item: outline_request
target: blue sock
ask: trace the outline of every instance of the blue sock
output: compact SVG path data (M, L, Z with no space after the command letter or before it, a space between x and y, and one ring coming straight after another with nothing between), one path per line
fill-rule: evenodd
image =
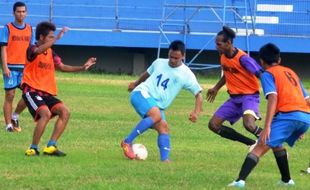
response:
M47 147L52 146L56 146L56 141L54 140L49 140L48 145L47 143Z
M129 143L131 144L136 137L144 132L149 128L153 126L154 123L150 117L145 117L147 118L142 119L136 126L132 131L127 137L125 140L125 143Z
M32 144L31 144L30 148L33 149L39 150L38 149L38 145Z
M170 149L170 135L168 134L159 134L158 139L158 145L160 152L161 161L165 161L165 160L169 159Z

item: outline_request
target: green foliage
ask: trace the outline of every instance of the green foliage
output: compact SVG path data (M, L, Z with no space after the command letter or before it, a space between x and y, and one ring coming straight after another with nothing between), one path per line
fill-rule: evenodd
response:
M207 127L208 121L214 112L227 98L225 90L221 91L213 104L204 102L204 110L198 122L194 124L188 121L188 115L193 107L194 97L189 93L183 91L167 111L167 118L170 128L172 145L171 158L172 162L168 164L160 163L157 145L157 133L151 129L137 139L136 142L144 144L148 148L149 156L146 161L132 161L125 159L120 146L120 142L132 129L139 119L129 102L129 95L126 85L137 77L90 74L69 74L57 73L59 92L58 96L70 109L72 113L67 129L58 143L59 148L68 154L63 158L47 157L42 155L38 157L24 157L24 151L30 146L34 124L30 115L26 109L22 114L20 120L23 131L19 133L7 133L4 129L0 130L0 189L10 190L23 189L39 190L72 189L76 190L93 189L184 189L227 189L226 185L235 179L248 150L244 145L221 138L210 131ZM280 189L276 185L280 177L277 167L272 154L268 153L260 162L247 180L247 189ZM299 175L299 169L305 169L309 161L310 151L309 147L310 141L307 137L293 149L288 148L291 173L296 183L296 189L310 189L309 181L310 176ZM41 140L40 148L41 152L48 141L56 119L52 118ZM205 86L211 87L218 80L199 77L199 81ZM254 137L244 130L239 121L234 128L248 136ZM261 112L264 117L266 103L262 98ZM304 84L308 90L310 86L309 81ZM259 121L259 126L263 125L263 121ZM2 90L0 96L5 97ZM20 97L19 90L16 97ZM203 93L205 97L206 90Z

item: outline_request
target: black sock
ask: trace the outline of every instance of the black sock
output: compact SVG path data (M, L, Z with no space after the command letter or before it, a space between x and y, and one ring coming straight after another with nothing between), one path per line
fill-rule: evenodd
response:
M281 180L286 183L291 179L290 175L289 166L288 164L287 153L285 149L282 150L274 152L274 155L279 169L281 174Z
M263 129L257 126L256 127L255 129L252 133L258 138L259 138L260 134Z
M250 173L257 164L259 160L259 159L260 158L255 155L251 153L249 153L246 158L241 168L238 179L236 181L242 180L246 180L246 179Z
M231 140L238 141L247 145L251 145L255 144L255 141L239 133L233 129L226 126L223 126L222 124L220 131L218 133L220 136Z

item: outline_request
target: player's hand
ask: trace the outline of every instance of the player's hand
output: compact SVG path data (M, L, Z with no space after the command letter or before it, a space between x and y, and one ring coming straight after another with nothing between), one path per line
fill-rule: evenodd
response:
M191 112L189 116L189 120L194 123L198 120L199 114L197 114L197 113L193 111L194 112Z
M130 82L132 83L129 83L128 88L129 93L130 92L136 87L135 82Z
M268 127L266 126L262 131L260 134L260 139L259 143L265 145L267 141L268 139L269 141L270 135L270 126Z
M88 70L92 65L96 64L96 58L94 57L90 57L92 58L89 58L85 64L83 66L83 70Z
M11 77L11 73L10 68L9 70L7 66L3 71L3 73L6 77L10 78Z
M206 98L208 102L212 103L214 100L217 94L218 90L214 88L210 88L212 89L208 89L207 93L207 97Z
M56 38L56 40L58 40L63 37L63 35L70 29L67 27L63 27L59 33L58 34Z

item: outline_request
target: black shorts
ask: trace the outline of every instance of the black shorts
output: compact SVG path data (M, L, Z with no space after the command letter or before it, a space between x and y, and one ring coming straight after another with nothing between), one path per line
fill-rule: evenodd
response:
M35 121L37 121L40 117L37 113L40 108L44 107L48 107L52 114L52 117L56 115L56 113L52 110L54 109L58 106L62 104L62 102L58 99L55 97L51 95L39 95L39 93L37 92L27 92L22 94L22 96L28 108L28 109Z

